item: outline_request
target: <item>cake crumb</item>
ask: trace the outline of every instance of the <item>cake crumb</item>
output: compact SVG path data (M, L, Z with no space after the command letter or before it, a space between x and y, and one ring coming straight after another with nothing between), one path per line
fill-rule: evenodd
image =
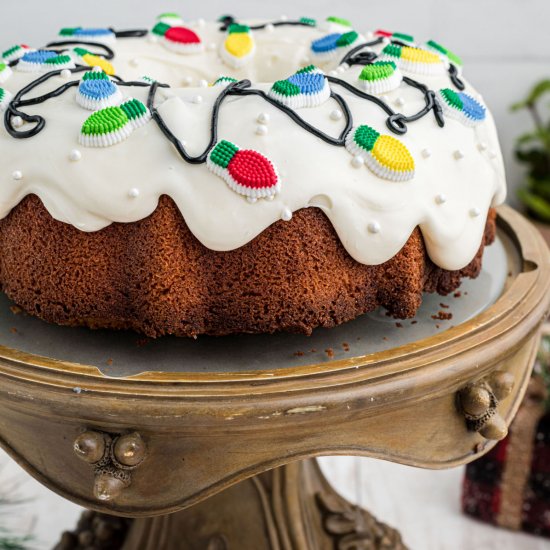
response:
M439 326L441 325L437 324L435 325L436 329L439 329L441 327Z
M136 346L139 347L143 347L148 344L149 340L148 338L140 338L136 340Z
M343 342L342 345L342 349L343 347L344 351L348 352L350 351L350 347L348 343L347 342Z
M310 353L315 353L318 351L314 348L310 350Z
M332 348L328 348L324 350L328 358L330 359L334 357L334 351Z
M18 331L15 327L11 327L10 330L11 333L13 334L17 334L18 332Z
M460 298L462 295L463 294L459 291L457 291L452 295L456 298Z
M439 311L436 315L432 315L431 318L435 320L448 320L452 319L453 315L453 314L449 312Z
M384 336L383 339L384 341L388 341L388 338Z
M440 307L444 309L448 309L450 306L446 304L442 303L438 304L440 305Z
M403 326L403 324L399 322L396 322L395 325L397 328L402 328Z
M15 315L21 314L23 311L24 310L20 307L16 305L11 305L10 308L11 312Z
M468 295L468 292L466 291L465 290L464 295Z
M294 352L293 356L297 357L301 357L304 356L304 352L300 351L296 351L298 352Z
M419 322L416 320L412 320L411 323L411 325L417 324Z

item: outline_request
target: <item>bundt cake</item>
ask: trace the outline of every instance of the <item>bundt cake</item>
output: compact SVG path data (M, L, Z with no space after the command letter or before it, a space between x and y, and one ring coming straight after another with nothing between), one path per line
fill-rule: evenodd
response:
M175 14L162 14L148 29L66 28L39 50L20 44L3 51L0 67L0 104L6 126L0 133L2 184L0 188L0 284L3 291L26 311L52 323L97 328L132 329L153 337L169 334L187 336L286 331L309 333L317 326L332 327L382 306L396 318L413 318L425 292L449 293L458 287L463 277L476 277L480 271L484 247L495 238L495 206L506 198L504 170L494 123L479 94L464 80L461 58L437 42L385 31L359 33L343 18L243 22L227 15L217 22L185 21Z

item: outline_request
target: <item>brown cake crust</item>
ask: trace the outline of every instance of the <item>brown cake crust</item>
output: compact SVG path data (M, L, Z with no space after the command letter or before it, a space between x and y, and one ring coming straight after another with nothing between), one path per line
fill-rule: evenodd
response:
M98 232L86 233L52 218L36 195L29 195L0 223L0 285L7 295L28 312L50 322L66 325L84 325L96 328L130 328L152 337L168 334L187 336L289 331L309 334L317 326L332 327L383 305L397 318L412 318L421 303L423 291L446 294L456 289L463 277L475 277L479 274L484 246L494 241L496 212L489 210L484 238L476 257L461 271L447 271L439 268L429 259L420 231L416 228L401 251L390 260L378 266L369 266L358 263L347 253L326 216L317 207L297 211L290 222L277 221L247 245L229 252L215 252L204 247L191 233L173 201L168 196L162 196L155 212L146 219L126 224L115 223Z

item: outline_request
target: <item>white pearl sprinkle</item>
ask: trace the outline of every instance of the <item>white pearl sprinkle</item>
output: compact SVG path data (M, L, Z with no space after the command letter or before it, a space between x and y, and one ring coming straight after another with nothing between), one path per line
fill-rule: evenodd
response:
M336 121L340 120L343 116L342 110L336 109L330 113L330 117L331 119Z
M247 201L252 204L256 203L258 199L255 197L249 197L251 196L247 197Z
M209 85L207 80L203 79L200 79L198 83L199 87L203 88L207 88Z
M131 188L128 192L128 196L131 198L137 198L140 194L140 192L138 188Z
M473 207L475 208L471 208L469 212L470 216L475 218L476 217L480 216L481 212L478 207Z
M268 131L268 127L265 125L261 124L257 126L255 132L256 134L262 136L267 135Z
M21 180L23 177L23 175L21 171L17 170L18 171L14 171L12 175L12 178L17 181Z
M309 65L310 63L310 58L306 56L304 56L300 61L301 64L305 66Z
M432 155L432 151L430 148L426 148L421 151L422 157L426 159L431 157Z
M293 214L291 210L287 207L285 207L282 211L281 215L281 219L284 221L290 221L292 218Z
M207 48L211 51L215 51L217 48L217 44L214 42L212 42L208 44Z
M82 155L81 151L77 150L78 149L73 149L69 154L69 160L73 162L76 162L81 160L82 159Z
M24 123L23 119L19 116L14 116L11 121L13 126L16 128L18 128L22 127Z
M381 228L379 223L375 221L369 223L367 227L369 232L369 233L376 234L380 232Z
M486 142L480 142L478 145L478 150L482 152L487 150L488 148L488 146Z
M372 39L374 36L373 32L371 31L367 31L364 35L366 39Z
M136 58L132 58L129 62L130 66L135 67L139 66L139 60Z
M288 16L284 14L280 16L280 20L282 21L286 21L288 20Z
M203 97L200 95L195 95L192 99L193 103L197 104L201 104L203 100Z
M264 112L263 112L259 114L257 118L257 122L261 124L268 124L270 121L270 116L268 113Z
M197 26L202 28L203 26L204 28L205 23L205 19L201 18L200 17L197 21Z
M460 160L464 158L465 156L464 152L462 150L458 149L459 150L454 151L453 155L456 160Z
M155 34L151 33L150 32L147 38L147 39L149 43L156 43L158 42L158 38Z
M337 76L338 74L339 73L335 70L332 70L328 72L329 76Z
M265 30L268 32L273 32L275 28L273 24L269 23L265 26Z
M346 64L342 64L338 66L336 70L338 74L342 74L350 67Z
M189 86L192 84L193 80L194 79L190 76L188 76L183 79L183 81L184 85Z
M395 101L395 105L399 107L403 107L405 104L406 103L404 98L400 97L398 97Z
M447 198L445 194L437 194L435 198L435 202L440 205L445 203L446 201L447 203Z
M489 153L489 157L490 159L494 159L497 158L497 155L495 151L491 150Z
M60 73L60 77L66 80L70 79L72 75L72 72L68 69L63 69Z
M362 156L358 155L357 155L353 157L351 161L353 167L355 168L359 168L363 166L364 164L364 159Z

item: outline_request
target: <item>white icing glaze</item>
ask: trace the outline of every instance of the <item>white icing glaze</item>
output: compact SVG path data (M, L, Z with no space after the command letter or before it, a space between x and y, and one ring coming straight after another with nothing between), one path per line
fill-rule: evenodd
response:
M280 192L270 201L262 199L252 203L233 191L204 165L186 164L152 121L133 132L128 140L109 148L87 148L79 162L71 162L67 153L78 147L80 127L90 114L76 103L75 88L40 105L24 108L25 112L44 116L48 124L35 138L16 140L0 129L0 217L4 217L26 194L37 193L53 217L85 231L96 231L114 222L132 223L153 213L162 194L172 197L194 235L208 248L220 251L232 250L246 244L271 224L306 206L318 206L328 216L349 254L363 264L380 264L400 251L415 227L420 226L432 261L446 269L460 269L473 258L482 239L488 207L503 202L506 193L504 170L495 126L491 116L473 129L447 117L445 129L438 128L432 114L408 125L408 134L399 137L416 160L416 174L412 181L392 182L377 177L364 165L356 169L346 148L329 145L296 125L287 116L258 97L232 97L223 104L219 122L219 137L264 154L277 167L281 182ZM211 108L221 88L198 88L201 79L212 82L220 75L251 79L255 87L268 91L273 81L292 75L308 54L311 41L324 35L323 31L310 27L280 27L253 33L257 48L253 62L232 71L217 55L226 36L214 23L195 28L204 43L216 43L218 48L195 55L180 55L146 38L117 39L114 67L125 80L138 80L144 73L175 88L157 91L156 106L169 127L193 155L202 153L209 140ZM387 135L386 116L379 107L335 86L352 110L354 125L367 124ZM336 137L346 122L331 99L320 106L299 111L307 121ZM404 114L417 113L424 105L424 96L417 90L404 84L384 97L390 106L402 98ZM16 71L4 86L14 94L37 76ZM448 75L417 78L434 90L450 86ZM55 76L31 95L46 93L67 81ZM356 86L361 66L352 66L339 76ZM125 89L126 94L146 102L148 88ZM269 120L269 133L257 135L256 126ZM328 72L338 66L338 58L320 67ZM467 92L479 100L479 94L468 84ZM458 162L453 154L459 150L465 155ZM139 67L133 67L131 60L139 58ZM429 161L422 160L429 148Z

